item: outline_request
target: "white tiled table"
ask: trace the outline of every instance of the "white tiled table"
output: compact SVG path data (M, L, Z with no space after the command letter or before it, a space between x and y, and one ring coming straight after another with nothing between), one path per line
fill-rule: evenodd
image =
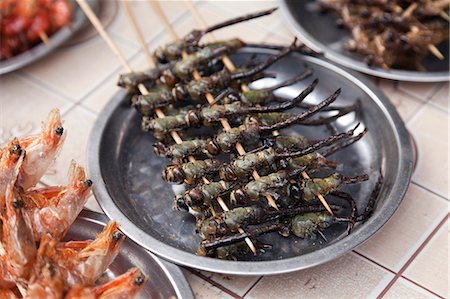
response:
M365 297L408 298L424 298L449 297L448 279L449 193L448 177L449 133L449 83L422 84L416 83L403 83L371 78L382 89L395 105L417 143L419 155L418 164L406 197L398 210L392 218L373 238L350 253L329 263L307 270L284 275L270 276L240 277L216 274L189 269L183 269L196 296L200 298L222 297L249 298L293 298L302 296L308 298L358 298ZM42 180L42 184L64 184L69 163L72 158L85 164L85 151L88 135L99 112L117 90L116 80L122 69L119 62L99 37L97 36L72 46L57 50L54 54L18 71L0 78L0 143L12 137L37 131L49 110L55 107L61 108L68 134L65 146L56 163ZM218 33L223 38L235 36L236 32L245 40L256 42L289 43L292 35L283 23L281 15L277 13L272 16L236 26L231 30ZM108 5L117 5L117 15L108 27L108 32L134 68L142 69L147 65L121 5L110 1ZM274 1L213 1L209 2L197 1L196 5L209 24L239 14L276 5ZM146 2L131 3L151 48L165 42L170 38ZM163 1L162 6L180 35L197 26L182 3L174 1ZM96 201L91 197L86 207L99 211Z

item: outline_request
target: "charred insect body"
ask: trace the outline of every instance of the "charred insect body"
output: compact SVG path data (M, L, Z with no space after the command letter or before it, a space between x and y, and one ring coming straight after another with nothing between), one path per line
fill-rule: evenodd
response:
M239 102L234 102L229 104L205 106L201 108L187 111L187 112L181 111L179 114L162 118L157 118L151 119L147 118L143 120L143 129L153 131L157 136L166 134L171 131L179 131L190 127L197 128L204 126L209 126L213 123L221 120L219 119L257 113L266 113L276 111L280 111L292 108L299 102L303 101L306 96L312 92L318 81L316 80L298 96L290 101L286 101L282 103L270 106L260 107L249 107Z
M166 87L154 90L150 90L148 95L137 95L132 98L132 104L140 112L144 115L149 115L149 111L153 111L154 109L163 107L176 102L182 102L190 99L198 102L204 99L206 93L214 93L218 90L222 90L229 85L232 81L245 79L251 77L260 73L277 61L291 52L297 47L295 41L291 46L270 57L264 62L256 66L249 70L231 72L225 69L208 77L203 77L199 80L194 80L187 83L179 83L172 89Z
M256 18L264 16L269 15L277 9L273 8L268 10L246 15L219 23L203 30L194 30L182 38L174 41L162 47L157 48L154 53L154 56L158 62L163 64L173 60L177 60L181 58L182 52L185 51L189 53L195 51L199 48L199 43L202 37L206 34L225 27L236 24Z

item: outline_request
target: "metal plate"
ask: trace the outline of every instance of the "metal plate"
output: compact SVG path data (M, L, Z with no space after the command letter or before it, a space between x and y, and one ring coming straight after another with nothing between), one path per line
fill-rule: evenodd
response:
M412 170L412 151L407 132L395 109L378 88L360 76L343 70L325 61L296 53L292 53L267 70L277 75L277 79L266 79L253 83L259 88L291 77L301 72L305 63L314 69L314 75L302 82L283 89L281 96L294 97L316 77L321 79L314 92L306 98L308 102L316 103L329 95L338 88L342 87L342 94L336 103L340 105L352 103L358 98L362 100L363 112L360 120L369 130L368 134L360 141L335 157L344 163L344 173L348 175L377 172L382 167L385 179L374 214L367 222L355 228L351 235L346 236L344 227L337 225L325 230L328 243L319 240L301 240L297 238L283 238L275 233L259 238L264 242L274 246L262 256L244 256L240 261L228 261L197 256L193 253L201 240L194 232L195 225L193 217L185 213L172 210L172 200L177 186L166 184L160 176L166 160L153 154L152 145L155 141L149 133L141 132L139 114L129 107L129 95L122 91L118 92L100 114L91 134L88 147L88 172L94 183L94 192L99 203L107 215L121 223L123 231L134 241L162 257L178 264L210 271L231 274L254 275L283 273L306 268L326 262L346 253L372 236L392 215L399 205L408 187ZM259 48L247 48L230 57L238 65L256 53L258 59L265 59L277 50ZM376 180L376 175L368 182L348 189L355 196L359 209L365 207L368 196ZM330 134L323 128L309 128L295 125L289 132L303 134L309 137L319 138ZM347 130L356 123L354 117L349 116L339 120L336 125L339 131Z
M331 13L325 14L321 14L316 11L315 6L316 0L305 0L301 1L291 0L279 0L280 7L282 12L290 26L298 36L304 43L315 51L323 53L325 57L336 63L355 70L371 75L383 78L403 81L426 82L436 82L447 81L450 79L449 66L449 41L441 43L438 47L442 54L443 52L446 59L442 61L431 55L429 55L423 62L426 72L410 70L393 69L387 70L377 67L369 67L365 64L360 56L345 50L344 45L351 37L351 33L346 29L341 29L336 26L336 19Z
M129 269L133 267L138 267L149 279L143 289L139 294L138 298L159 298L163 299L170 298L194 298L191 289L179 267L162 260L155 256L127 238L123 244L118 255L108 269L105 274L108 279L112 279L124 273ZM105 225L109 220L105 215L87 210L83 210L71 227L65 239L68 240L81 240L94 239L102 230Z
M73 10L71 23L59 30L51 36L50 35L48 44L40 43L24 52L8 59L0 62L0 75L13 71L31 63L48 54L62 44L77 32L87 20L83 12L74 0L70 0ZM95 12L98 7L98 0L87 0L88 3Z

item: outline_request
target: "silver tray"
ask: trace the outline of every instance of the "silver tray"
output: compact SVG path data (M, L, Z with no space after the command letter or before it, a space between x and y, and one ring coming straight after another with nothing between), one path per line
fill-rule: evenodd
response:
M62 28L49 37L49 41L47 45L42 42L22 53L0 62L0 75L16 70L37 60L42 57L47 55L75 34L86 22L86 17L81 9L74 0L69 1L73 8L72 19L70 24ZM93 10L97 10L98 4L97 0L86 0Z
M137 298L159 298L163 299L170 298L194 298L189 285L179 267L162 260L155 256L127 238L123 244L118 255L108 269L105 276L110 280L124 273L132 267L138 267L149 279ZM105 225L109 220L105 215L87 210L83 210L71 227L65 239L70 240L79 240L94 239L98 233L100 233Z
M272 79L271 85L301 72L305 63L314 69L314 75L307 79L283 90L282 96L293 97L316 77L321 78L317 88L306 100L316 103L342 86L342 94L336 103L340 105L352 103L357 99L361 99L363 111L360 121L370 130L363 139L336 156L336 160L345 162L344 173L348 175L376 172L382 167L385 179L374 214L368 221L357 227L348 237L345 233L345 227L334 226L324 231L329 243L318 240L300 240L296 238L282 238L275 233L258 238L274 247L262 255L248 255L237 261L222 260L194 255L200 239L194 232L195 225L193 217L185 213L172 210L172 199L177 188L162 181L161 172L166 160L153 154L152 145L155 141L151 135L140 130L139 114L129 106L130 96L123 91L119 91L104 108L96 122L90 136L88 148L88 172L94 183L94 193L100 205L108 216L120 222L125 233L137 243L160 256L174 263L208 271L232 274L255 275L283 273L308 268L331 260L348 252L377 232L392 215L401 202L409 184L413 164L412 149L406 129L395 109L381 91L360 75L345 71L326 61L296 53L292 53L267 70L277 75L277 79ZM369 182L352 187L347 190L355 196L359 210L364 207L377 178L373 175ZM263 48L246 48L230 57L238 65L256 53L258 59L264 59L278 50ZM308 137L320 138L329 134L325 128L317 128L294 126L290 133L300 132ZM355 119L349 116L338 121L336 125L339 131L345 131L355 124ZM266 81L255 82L258 88L268 85Z
M330 14L320 14L315 9L315 0L279 0L279 4L287 22L297 35L304 43L315 51L323 53L325 57L338 64L367 74L383 78L403 81L426 82L438 82L450 80L449 65L449 42L442 43L438 48L445 55L445 60L441 61L430 54L423 62L423 66L429 71L425 72L421 71L394 69L387 70L377 67L370 67L362 61L361 56L349 52L344 49L344 45L351 37L350 32L346 29L341 29L336 26L335 21L337 19Z

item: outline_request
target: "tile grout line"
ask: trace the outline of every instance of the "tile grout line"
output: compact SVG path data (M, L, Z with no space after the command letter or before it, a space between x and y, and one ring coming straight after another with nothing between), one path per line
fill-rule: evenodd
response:
M242 297L244 297L249 293L250 293L251 290L254 289L255 286L261 281L264 276L260 276L250 288L244 293Z
M385 266L369 257L355 250L352 250L352 252L374 264L395 275L398 273L395 271Z
M438 294L426 287L418 283L413 280L406 277L402 275L401 274L401 278L402 278L417 286L418 287L419 287L432 294L442 299L446 299L445 298Z
M394 271L378 262L377 262L369 257L355 250L352 250L352 252L373 263L391 273L395 275L398 273ZM440 298L444 299L444 298L426 287L402 275L401 274L401 278L407 280L415 285L436 296Z
M403 274L405 271L410 265L414 260L423 250L430 241L436 234L440 229L446 222L450 215L448 212L446 215L430 234L413 254L402 267L394 277L377 297L377 299L380 299L384 297L389 290L394 284Z
M195 275L214 286L215 287L226 293L234 298L240 299L244 298L237 294L212 279L193 269L189 268L187 268L188 271Z
M450 201L450 198L445 197L444 195L440 194L433 190L421 184L421 183L414 180L411 180L411 184L412 184L422 189L423 189L428 192L431 193L436 196L446 201Z

